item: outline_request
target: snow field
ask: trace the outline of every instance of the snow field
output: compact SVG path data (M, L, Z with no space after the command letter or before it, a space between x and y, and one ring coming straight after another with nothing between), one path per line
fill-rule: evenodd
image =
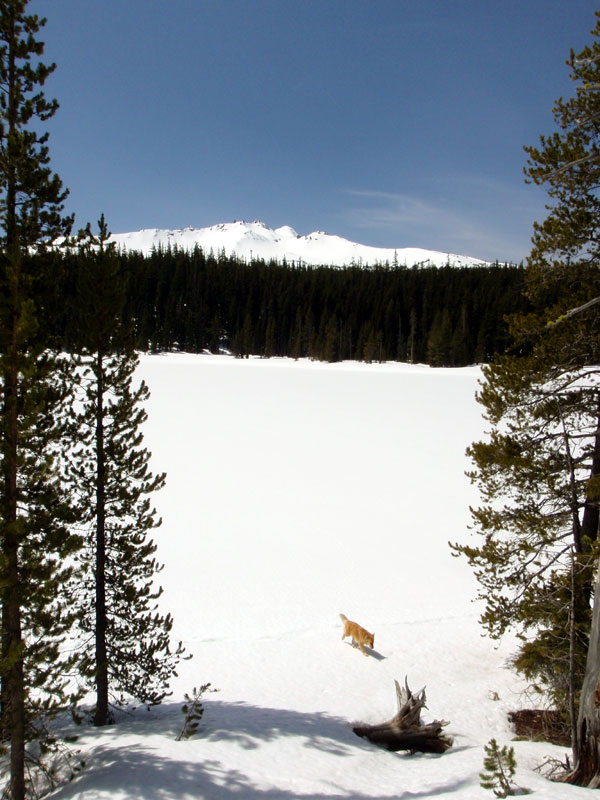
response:
M90 754L88 766L77 780L55 791L53 798L241 799L407 798L432 796L457 799L494 797L479 787L484 745L494 736L502 745L513 738L505 714L521 705L523 686L507 665L515 642L495 643L484 637L477 622L476 583L464 560L452 558L447 542L468 537L469 507L477 498L466 476L465 448L485 429L475 399L479 369L441 370L398 364L334 364L171 354L142 357L139 373L151 388L144 444L153 452L153 470L167 472L167 487L154 497L164 523L156 532L164 608L174 615L174 639L182 639L193 660L182 662L168 702L153 710L137 709L110 729L82 731L81 747ZM425 721L444 718L455 745L443 756L388 753L353 735L352 722L380 723L395 714L394 679L405 680L414 691L427 686ZM584 790L551 784L532 770L548 755L564 758L564 751L546 744L515 743L519 783L544 798L582 798ZM209 681L217 691L206 694L200 732L189 741L174 742L184 720L180 710L184 693ZM375 647L368 659L341 637L340 611L375 633Z

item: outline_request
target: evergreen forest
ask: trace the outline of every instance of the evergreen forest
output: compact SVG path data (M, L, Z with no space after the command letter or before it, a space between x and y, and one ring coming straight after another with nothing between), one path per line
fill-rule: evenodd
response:
M175 249L157 250L146 256L136 252L123 252L118 255L126 287L122 321L133 328L136 346L141 351L231 352L236 356L284 356L333 362L350 359L368 362L392 360L426 363L432 366L459 366L490 361L494 354L505 350L508 344L506 314L525 310L522 266L496 264L485 267L389 267L319 267L254 260L250 263L233 256L206 254L198 247L191 252ZM63 288L58 292L54 328L65 350L77 350L80 346L77 278L81 253L64 257Z

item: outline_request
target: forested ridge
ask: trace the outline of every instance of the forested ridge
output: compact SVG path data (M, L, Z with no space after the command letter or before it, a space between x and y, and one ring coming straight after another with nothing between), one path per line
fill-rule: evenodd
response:
M369 362L391 360L427 363L433 366L458 366L489 361L496 352L504 352L508 342L504 316L517 310L525 310L523 294L523 268L513 265L470 267L321 267L254 260L249 263L234 256L207 254L197 247L192 251L163 249L145 256L137 252L122 252L119 256L122 273L126 278L125 323L133 326L137 348L144 351L178 350L192 352L228 350L240 358L248 355L302 357L327 361L354 359ZM81 256L65 256L64 288L60 301L62 312L59 332L65 348L78 348L77 274Z

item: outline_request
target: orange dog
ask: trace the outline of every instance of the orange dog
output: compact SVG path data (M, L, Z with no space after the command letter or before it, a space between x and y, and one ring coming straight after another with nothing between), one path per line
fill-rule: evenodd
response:
M352 646L358 645L363 654L366 656L368 655L364 648L365 643L370 648L374 648L374 634L372 634L356 623L348 619L344 614L339 614L344 626L343 631L342 640L348 636L352 636Z

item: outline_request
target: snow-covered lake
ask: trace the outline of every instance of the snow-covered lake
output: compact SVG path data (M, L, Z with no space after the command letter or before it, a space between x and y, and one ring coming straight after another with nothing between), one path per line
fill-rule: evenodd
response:
M329 798L494 798L479 786L484 745L494 736L501 745L512 741L506 713L527 703L519 680L507 665L515 642L490 642L477 624L476 583L465 560L452 557L447 541L466 541L475 490L465 476L467 446L484 433L484 423L474 397L480 372L477 368L447 370L397 364L318 363L172 354L142 357L139 373L151 388L144 444L153 452L153 471L167 471L167 487L154 497L164 524L155 534L162 563L163 605L175 618L174 639L182 639L194 659L182 663L168 702L155 709L138 708L109 729L81 729L79 745L88 758L82 775L53 793L53 798L180 800L191 798L293 800ZM424 722L444 718L455 744L445 755L393 754L353 735L352 722L380 723L396 713L394 680L406 677L412 690L428 687ZM583 798L585 790L550 783L533 770L549 756L563 759L566 751L549 745L516 742L517 782L544 798ZM208 681L217 692L206 694L200 732L189 741L175 742L183 721L182 696ZM375 633L375 648L368 659L341 637L340 611Z

